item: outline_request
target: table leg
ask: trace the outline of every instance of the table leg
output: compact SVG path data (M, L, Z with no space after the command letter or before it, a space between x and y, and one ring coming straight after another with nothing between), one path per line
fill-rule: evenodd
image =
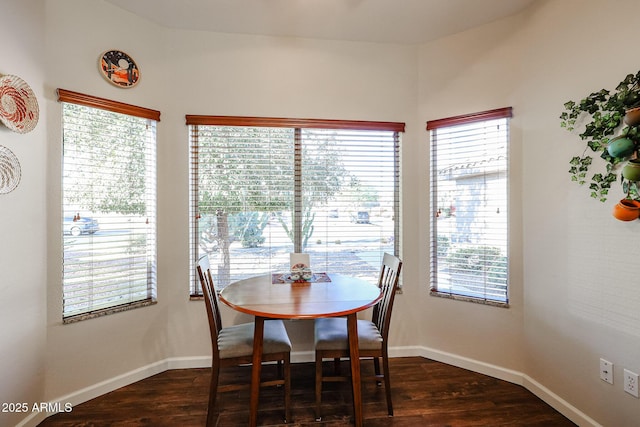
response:
M362 394L361 389L361 377L359 351L357 324L357 314L354 313L347 316L349 344L351 371L351 375L353 394L354 417L355 425L357 427L363 426Z
M265 318L257 316L255 317L252 370L250 404L250 410L249 427L255 427L257 424L257 420L259 397L261 373L264 332L264 324Z

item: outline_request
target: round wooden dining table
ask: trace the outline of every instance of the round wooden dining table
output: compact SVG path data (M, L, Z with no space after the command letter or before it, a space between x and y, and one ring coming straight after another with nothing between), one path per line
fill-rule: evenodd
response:
M317 281L307 282L291 282L280 279L278 275L267 274L246 279L231 283L220 292L219 299L234 310L255 316L250 412L249 426L256 426L259 396L264 327L264 319L311 319L325 317L346 316L348 329L355 426L363 426L363 420L360 367L357 326L357 313L375 305L381 298L381 291L377 286L365 280L340 274L322 274Z

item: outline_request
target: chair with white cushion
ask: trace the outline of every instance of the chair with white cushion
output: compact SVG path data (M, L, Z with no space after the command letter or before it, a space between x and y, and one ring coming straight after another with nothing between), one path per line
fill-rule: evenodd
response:
M393 304L398 285L398 281L402 263L400 259L385 252L378 283L383 295L382 299L373 307L372 321L358 319L357 324L360 357L373 358L375 375L373 377L379 386L384 380L388 412L389 416L393 416L388 359L388 338ZM315 327L316 403L316 419L321 421L321 409L322 387L323 382L346 381L349 377L341 376L336 368L332 376L323 376L323 359L333 359L335 366L339 366L340 358L349 358L347 322L345 317L315 319ZM383 371L381 374L379 361L382 357Z
M199 259L197 269L204 296L209 323L212 348L212 369L207 419L207 427L216 425L214 408L218 391L222 392L236 390L249 387L250 381L237 384L218 385L220 368L225 367L252 364L254 323L247 323L223 327L220 314L218 297L213 283L208 256L204 256ZM269 320L264 322L264 345L262 362L278 362L278 379L267 381L262 381L260 386L284 386L285 422L290 420L290 361L291 343L282 320Z

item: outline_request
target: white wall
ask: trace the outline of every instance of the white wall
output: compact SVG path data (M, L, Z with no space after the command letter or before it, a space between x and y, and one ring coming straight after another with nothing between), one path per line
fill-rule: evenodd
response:
M188 264L188 238L186 226L188 222L188 150L187 129L184 123L184 114L239 115L252 116L395 121L407 122L407 131L403 137L403 160L409 170L417 170L416 153L420 145L418 127L415 117L417 93L416 48L400 46L206 33L201 32L170 31L167 35L166 57L170 58L169 79L174 75L177 83L183 74L184 82L166 86L170 100L163 112L170 127L170 143L165 146L163 169L171 172L172 182L163 186L160 211L170 216L173 223L184 224L186 227L160 227L165 238L177 243L166 250L168 273L171 277L172 322L170 335L173 355L201 354L209 342L202 341L195 348L192 334L183 332L184 325L202 326L203 307L186 300ZM295 335L294 351L310 351L313 333L308 320L288 323L290 332ZM405 217L407 230L417 230L417 210L412 207L411 195L415 194L417 181L411 179L408 173L404 181L407 186ZM407 251L405 279L417 283L419 261L415 251ZM409 233L404 247L417 246L416 233ZM229 311L230 318L240 316Z
M47 223L45 169L47 150L45 134L47 117L46 108L42 108L45 81L44 44L44 6L41 0L4 0L0 14L0 39L3 43L0 73L17 75L26 81L33 90L40 104L40 119L35 129L27 134L17 134L0 124L0 145L10 149L20 161L22 175L19 186L10 193L0 195L0 325L0 403L41 401L43 393L45 356L46 270L46 255L44 241ZM12 425L24 417L25 413L12 413L0 412L0 425Z
M558 117L566 100L577 99L602 87L613 88L626 74L640 69L631 44L620 41L635 36L633 25L620 25L625 16L636 16L640 7L634 0L551 0L538 2L529 12L422 46L406 46L216 34L162 29L98 0L8 0L0 17L0 33L7 42L0 73L16 73L31 83L42 102L41 122L34 132L21 136L0 128L0 143L14 150L23 164L23 180L17 191L0 197L0 224L4 244L0 245L0 317L10 327L0 330L1 400L50 401L169 358L200 358L211 353L203 305L188 300L188 142L184 114L207 114L399 121L408 123L403 142L404 293L396 299L398 316L394 316L392 348L519 373L561 403L604 425L629 426L635 422L640 401L622 392L622 366L640 372L639 285L634 273L638 225L618 223L610 217L610 206L591 201L584 189L571 185L567 171L569 158L582 150L578 138L559 128ZM159 182L159 281L157 305L70 325L61 325L60 228L60 108L54 93L58 87L160 110L162 114L158 130ZM502 309L428 296L428 149L426 120L513 105L511 167L511 309ZM124 90L111 86L97 73L98 54L114 47L134 56L143 73L138 87ZM298 351L308 350L310 328L304 322L289 324ZM598 360L602 355L616 364L614 387L598 380ZM24 418L0 413L0 425ZM15 218L33 226L27 231L15 225ZM224 312L227 322L239 318L231 311Z
M50 113L48 127L47 187L49 208L47 257L49 261L47 297L47 357L45 395L48 400L56 400L70 393L166 358L167 326L170 305L165 285L158 290L159 303L153 306L68 325L62 325L61 258L62 260L60 189L61 163L61 106L57 100L56 89L61 88L141 106L162 111L165 98L164 66L162 33L155 27L133 16L100 1L47 1L46 18L46 82L43 102ZM115 48L123 50L131 55L142 68L140 83L132 90L121 89L109 84L98 72L98 61L102 52ZM158 126L158 144L163 145L166 130L162 121Z
M47 1L47 104L52 118L49 123L50 155L47 160L49 202L53 213L49 218L48 335L45 396L49 399L59 398L161 360L208 356L211 350L204 306L201 301L189 301L188 186L189 149L185 114L207 114L394 121L407 122L402 159L410 172L418 168L415 154L419 147L419 126L416 121L417 80L416 47L176 31L157 27L104 2L77 0ZM160 110L161 120L158 126L158 305L68 325L61 324L60 229L60 106L54 96L58 87ZM124 50L135 59L141 70L141 80L134 89L122 89L111 86L98 74L97 61L101 52L114 48ZM418 229L418 212L410 194L415 193L417 183L409 173L405 177L408 199L403 220L408 231ZM312 334L309 322L291 322L288 326L296 340L296 351L309 351ZM405 281L418 283L417 252L407 251ZM408 233L405 247L417 247L418 241L415 233ZM225 320L232 323L242 317L226 309Z
M623 195L621 187L617 182L605 205L589 197L589 191L570 182L567 168L569 159L582 153L585 146L576 134L560 129L558 117L566 101L580 99L602 88L613 90L626 75L640 71L640 58L631 52L625 40L636 37L637 31L631 26L617 26L625 16L638 16L640 4L635 0L596 1L561 0L547 2L532 12L521 49L523 64L521 89L523 104L523 169L525 274L525 330L529 360L527 372L605 426L637 426L640 415L640 400L622 392L622 373L624 367L640 374L640 281L637 274L639 223L622 223L611 216L612 207ZM614 386L599 381L598 368L600 356L614 362ZM537 165L545 165L542 174Z
M640 289L637 274L639 223L619 223L610 215L613 204L623 196L617 183L606 205L591 199L587 190L570 182L567 161L585 149L578 136L560 128L559 116L566 101L580 99L604 87L612 90L628 74L640 71L640 62L627 41L636 37L634 26L621 26L625 16L636 16L640 11L637 1L551 0L539 2L525 14L422 46L420 65L420 116L431 119L513 105L511 181L513 248L522 247L522 266L511 279L512 307L507 314L491 308L466 307L458 303L431 301L427 325L447 318L447 324L429 328L423 337L425 345L524 372L528 379L552 392L568 407L572 406L585 414L582 423L593 421L610 426L638 425L640 400L622 392L622 367L640 372ZM599 358L603 356L615 364L613 387L599 380ZM524 330L520 340L508 335L519 332L520 317ZM522 235L517 231L522 223Z
M444 352L463 356L519 372L525 369L524 361L522 327L523 309L523 289L521 251L522 244L521 227L520 156L522 142L521 127L522 120L518 114L519 60L512 52L516 52L514 36L524 22L521 16L497 22L478 30L459 34L423 46L420 53L419 69L420 73L419 105L420 117L425 121L505 107L513 106L515 113L511 122L510 171L510 252L509 309L430 297L419 301L424 310L421 322L425 326L421 345ZM429 204L428 193L428 141L423 146L423 183L420 187L423 235L420 248L428 248ZM429 279L427 270L421 282L426 287ZM425 264L429 256L426 250L422 259Z

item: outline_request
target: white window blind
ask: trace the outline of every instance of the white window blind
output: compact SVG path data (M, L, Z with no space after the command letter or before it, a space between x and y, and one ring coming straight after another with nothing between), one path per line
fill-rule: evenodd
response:
M382 129L371 129L359 122L339 122L340 128L335 122L311 121L302 126L274 120L267 126L250 126L253 122L240 126L192 123L191 129L192 267L201 255L209 254L217 287L222 288L230 282L255 275L288 271L289 252L309 253L313 271L343 273L376 281L384 252L399 254L399 133L395 128L402 124L378 124ZM210 122L234 123L243 118L204 118ZM192 296L202 293L192 271Z
M502 304L508 303L508 155L510 108L429 122L427 127L430 131L431 143L431 178L430 182L431 206L431 289L434 294Z
M65 91L61 94L63 117L63 175L62 179L63 239L63 319L68 322L110 313L155 302L156 294L156 125L157 119L112 111L91 106L75 97ZM115 106L119 110L117 103L107 102L109 106Z

